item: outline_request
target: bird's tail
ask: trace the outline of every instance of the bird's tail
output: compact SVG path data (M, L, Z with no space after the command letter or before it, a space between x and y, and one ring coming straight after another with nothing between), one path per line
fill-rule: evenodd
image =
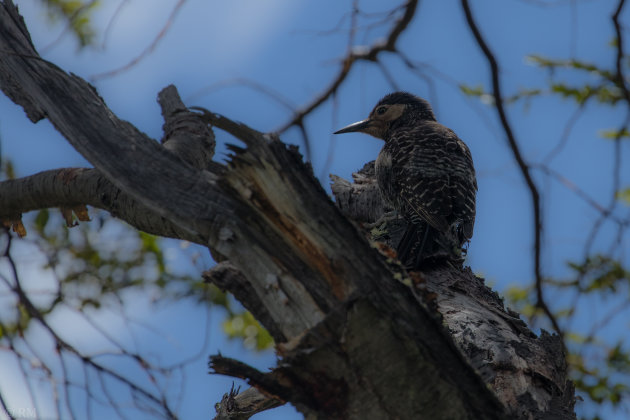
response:
M448 232L446 233L440 232L426 223L419 224L415 223L409 223L397 247L398 258L408 270L415 270L446 260L463 263L462 247L458 245L456 238Z
M420 268L426 257L432 253L436 231L430 225L423 223L424 224L409 223L397 247L397 251L398 257L405 267L412 270Z

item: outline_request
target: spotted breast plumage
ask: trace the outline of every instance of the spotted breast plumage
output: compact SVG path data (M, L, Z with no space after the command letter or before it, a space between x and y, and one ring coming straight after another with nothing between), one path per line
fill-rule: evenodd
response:
M375 163L376 176L382 196L396 211L409 221L409 227L398 247L399 258L409 266L417 266L423 258L422 251L432 241L438 243L443 251L451 252L453 245L461 252L463 246L472 238L475 218L475 205L477 185L471 153L465 143L450 129L437 122L431 107L427 101L406 92L395 92L381 99L367 118L342 129L335 133L363 132L384 140L385 144Z

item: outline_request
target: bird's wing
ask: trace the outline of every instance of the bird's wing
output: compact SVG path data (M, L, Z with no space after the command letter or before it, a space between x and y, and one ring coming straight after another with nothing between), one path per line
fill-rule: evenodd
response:
M431 130L421 129L417 128L397 133L390 141L391 146L393 181L402 201L401 204L405 209L403 213L413 221L424 221L439 231L446 232L450 228L446 217L451 214L452 206L449 191L448 175L442 167L445 163L446 150L439 137Z
M412 220L417 219L424 221L440 232L448 232L449 226L446 217L440 213L448 200L443 199L438 196L435 188L440 189L444 184L441 180L437 179L433 180L427 180L414 184L411 189L418 192L416 196L403 193L403 197Z
M451 149L450 153L453 173L450 182L450 193L453 203L453 213L454 219L458 222L462 241L468 240L472 237L476 211L476 202L477 182L471 153L466 144L460 139L456 135L452 130L448 130L450 139L447 143Z
M401 133L394 140L397 145L393 160L394 180L408 209L407 214L413 219L418 218L425 221L440 232L448 232L451 223L460 220L467 240L472 234L472 226L474 218L476 184L471 154L466 145L457 137L453 131L437 123L418 125L415 129Z

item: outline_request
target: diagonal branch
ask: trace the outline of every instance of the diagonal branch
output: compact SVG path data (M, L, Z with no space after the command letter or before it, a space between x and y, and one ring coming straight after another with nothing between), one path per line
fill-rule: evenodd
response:
M126 71L132 68L153 52L159 43L166 34L173 23L176 16L184 4L186 0L179 0L172 10L166 22L149 46L136 57L123 66L101 73L91 76L91 80L94 81L111 77Z
M563 333L555 317L544 300L543 291L543 278L541 264L542 236L543 225L539 191L532 177L530 167L525 161L506 115L503 103L498 64L496 59L482 35L472 15L468 0L461 0L462 5L468 25L490 66L494 99L498 114L509 144L510 148L530 193L534 218L534 263L535 285L537 300L537 306L541 308L549 319L555 331L562 337Z
M347 56L343 59L341 68L337 75L325 90L295 113L294 116L277 130L278 133L283 133L291 127L301 124L304 118L334 94L347 77L354 65L358 61L370 61L375 62L383 51L392 52L396 51L396 44L399 37L409 24L414 17L418 4L418 0L409 0L404 7L404 12L400 18L396 21L384 41L378 42L374 44L367 50L355 51L350 51Z
M613 80L622 92L626 107L626 113L624 119L613 140L614 144L613 154L612 177L612 190L609 202L605 210L595 222L591 228L584 247L584 260L587 261L594 245L596 238L604 224L604 222L612 216L618 203L618 191L620 190L621 176L622 153L621 146L622 137L630 124L630 92L627 86L626 79L623 71L624 45L622 33L619 18L625 4L625 0L620 0L611 18L617 39L616 46L615 73ZM577 280L579 285L584 277L581 272ZM611 246L616 247L616 239ZM619 235L622 235L623 230L619 229Z
M622 91L625 99L628 104L630 104L630 92L627 86L622 67L622 64L624 56L624 42L619 21L619 17L625 5L625 0L620 0L612 17L613 24L616 36L616 49L617 51L615 64L616 72L616 76L619 87Z
M151 392L147 389L121 374L97 362L91 357L84 355L76 348L59 336L56 330L50 326L43 313L38 309L22 287L19 278L16 265L10 254L12 236L6 232L7 244L2 257L7 259L14 280L14 284L10 284L8 279L2 278L6 284L18 297L19 301L30 317L38 321L39 323L48 333L53 338L58 351L64 350L75 356L87 365L125 385L132 391L137 393L158 406L162 408L169 419L177 419L168 403L163 396L159 396ZM60 360L63 360L63 355L60 355ZM71 408L69 401L67 406Z
M623 69L624 47L622 29L619 22L619 18L625 5L625 0L619 0L614 13L611 18L617 39L616 46L615 71L614 81L621 91L626 105L626 114L622 123L613 139L614 145L613 154L612 177L612 191L609 202L605 210L596 221L591 228L585 244L584 253L584 261L588 259L597 236L605 222L613 213L618 203L618 198L617 194L620 189L621 177L621 143L622 137L630 124L630 92L627 85ZM581 283L583 276L581 273L578 278L578 283Z

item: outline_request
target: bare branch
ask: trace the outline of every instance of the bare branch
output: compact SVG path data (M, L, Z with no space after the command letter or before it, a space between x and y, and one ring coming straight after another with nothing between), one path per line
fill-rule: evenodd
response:
M166 22L151 44L139 55L126 64L118 68L105 72L96 74L91 76L89 80L95 81L115 76L134 67L134 66L153 52L161 40L166 34L174 21L177 14L184 4L186 0L178 0L178 2L174 7L169 16Z
M626 114L624 120L618 130L614 140L612 174L612 188L611 195L608 206L592 226L584 246L584 259L586 262L589 257L596 238L607 219L613 214L618 203L617 194L620 188L621 176L621 142L624 131L626 132L630 123L630 91L627 86L626 79L623 69L624 49L624 43L620 24L618 19L625 5L625 0L620 0L617 4L615 11L611 18L616 35L615 83L622 92L626 108ZM580 285L584 277L584 273L579 273L576 282ZM620 240L619 234L613 243L613 245ZM620 228L620 233L624 230Z
M294 111L296 107L291 101L280 93L256 81L245 78L234 78L232 79L224 80L206 87L202 88L185 98L187 102L195 101L202 96L229 86L242 86L250 88L254 91L262 94L271 99L285 108L290 111Z
M342 60L342 65L338 74L324 91L307 104L297 111L293 117L276 131L281 134L291 127L300 123L303 119L335 93L339 87L349 74L355 62L360 61L377 61L379 54L385 51L390 52L396 51L396 44L398 39L401 34L407 27L415 14L418 2L417 0L410 0L406 3L404 13L395 23L384 41L375 44L365 51L350 51L346 57Z
M585 242L584 255L585 260L589 257L594 241L607 218L612 215L618 203L617 194L620 188L621 176L621 141L623 134L627 129L630 124L630 91L627 85L623 69L624 49L624 43L620 24L618 20L625 4L625 0L620 0L611 18L617 39L616 45L615 74L615 82L618 87L622 91L626 108L626 114L624 120L618 130L614 140L612 175L612 190L609 203L605 210L593 225ZM580 284L583 276L578 276L578 284Z
M539 192L530 173L530 167L525 161L508 119L504 109L499 76L499 69L497 61L482 35L472 15L468 0L460 0L465 13L467 22L479 46L483 52L490 66L495 103L497 111L511 150L528 188L532 202L532 209L534 217L534 269L537 300L537 306L541 308L550 321L555 331L562 337L563 333L555 317L544 300L543 291L543 278L541 265L542 233L543 226Z
M103 32L103 37L102 48L105 48L114 23L120 14L123 9L131 0L120 0L120 2L109 20L105 29Z
M9 419L10 420L15 420L15 418L12 413L12 412L7 405L7 404L4 399L4 397L1 392L0 395L0 405L2 406L3 410Z
M585 109L586 104L587 100L583 101L571 116L566 123L561 136L558 142L550 152L542 159L543 165L548 165L563 149L567 143L571 132L574 126L578 119L582 114Z
M625 5L625 0L619 0L616 10L612 17L613 24L616 35L616 48L617 52L615 65L617 82L623 93L626 103L630 104L630 92L627 86L623 71L622 64L624 57L624 42L619 21L619 17Z
M7 241L7 245L2 256L8 261L12 276L14 280L12 285L6 278L2 278L8 288L13 291L19 300L20 304L30 317L37 321L52 338L57 348L58 352L66 351L97 371L106 375L125 385L133 392L137 393L163 409L168 416L168 418L175 419L176 417L165 399L161 398L117 372L97 362L93 358L83 354L68 342L61 338L54 329L50 326L45 317L35 305L22 287L17 271L16 265L10 253L12 238L5 230L5 236ZM63 354L59 355L64 375L66 371L64 367ZM65 392L65 398L69 397L68 392ZM71 409L70 402L66 400L69 408ZM65 384L69 383L64 379Z
M532 167L539 170L545 174L551 177L559 182L568 189L573 192L602 215L603 217L607 217L611 216L609 210L599 203L573 182L550 167L543 165L537 165ZM625 222L615 217L612 218L617 224L621 225Z

